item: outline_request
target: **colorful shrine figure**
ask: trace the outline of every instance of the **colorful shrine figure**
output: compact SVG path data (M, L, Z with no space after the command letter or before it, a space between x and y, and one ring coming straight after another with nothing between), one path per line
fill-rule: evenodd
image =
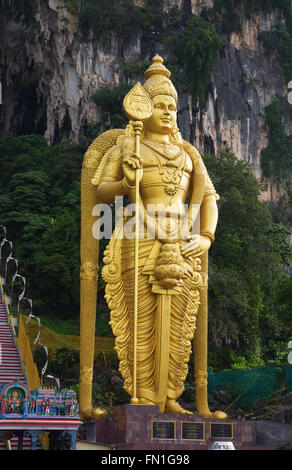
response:
M29 400L28 410L29 414L35 414L36 412L36 408L37 402L36 397L34 393L35 392L31 392Z
M50 413L50 400L48 399L46 400L45 411L45 415L49 415Z
M194 337L195 382L197 413L209 418L226 418L226 414L220 411L210 412L207 395L207 311L208 251L213 242L218 218L217 201L218 197L202 158L196 148L182 138L177 125L177 93L169 78L171 74L164 65L161 57L155 56L145 75L146 83L136 85L124 100L124 107L131 119L126 129L116 129L105 132L92 143L84 157L81 181L81 271L80 354L80 409L83 420L104 417L104 410L92 407L92 388L99 247L99 234L92 235L96 222L93 210L97 204L112 204L116 197L127 196L132 204L138 206L143 219L139 231L138 252L136 256L137 238L126 233L125 228L134 218L124 214L122 221L115 229L104 255L104 265L102 276L106 284L106 297L111 317L110 323L115 338L115 347L119 360L119 368L132 404L158 406L161 413L192 414L177 402L183 392ZM163 217L159 213L158 207L162 207Z
M17 383L5 385L0 395L0 399L1 403L0 404L1 416L4 417L8 414L23 414L23 413L27 414L27 403L28 391L25 387L21 385Z
M1 409L1 414L4 415L6 414L8 407L7 398L4 398L2 402Z
M26 397L23 402L23 417L26 418L28 414L28 401Z
M41 403L41 414L44 415L45 415L46 409L46 401L44 398Z
M24 419L28 418L29 419L31 415L40 415L44 419L50 415L69 416L76 416L79 412L79 407L75 392L67 389L59 393L55 388L54 393L49 392L50 396L49 398L48 395L47 390L38 389L30 391L23 386L19 386L5 385L3 389L0 392L0 415L1 419L5 419L7 414L22 414Z

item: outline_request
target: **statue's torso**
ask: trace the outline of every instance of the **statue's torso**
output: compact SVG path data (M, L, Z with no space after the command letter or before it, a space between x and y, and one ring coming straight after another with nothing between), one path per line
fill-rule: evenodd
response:
M172 214L184 215L186 210L184 206L190 185L190 180L193 169L193 164L189 155L182 149L176 145L167 144L166 146L145 140L145 143L141 142L140 150L140 154L143 160L143 175L140 184L140 192L141 198L145 206L151 211L150 204L156 205L161 204L168 209L166 211Z

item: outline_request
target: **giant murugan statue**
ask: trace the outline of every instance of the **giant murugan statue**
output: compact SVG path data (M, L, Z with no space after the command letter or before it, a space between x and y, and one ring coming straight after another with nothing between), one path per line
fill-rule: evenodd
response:
M208 251L213 241L218 218L217 201L218 197L199 153L192 145L182 139L177 126L177 93L170 79L170 73L164 65L161 57L155 56L145 75L146 80L143 87L139 82L129 98L125 97L124 108L131 119L126 129L109 130L98 137L90 146L84 157L81 188L82 218L81 225L81 295L80 348L80 402L81 414L84 419L97 418L103 415L103 411L92 406L92 387L99 246L98 237L93 236L92 228L96 220L92 210L97 203L113 203L116 197L127 195L131 203L136 204L135 235L129 237L124 228L131 219L131 214L124 213L121 224L117 225L104 255L103 279L106 283L106 297L111 317L110 322L115 339L115 347L119 361L119 369L124 381L124 387L131 397L131 403L141 405L158 405L161 413L189 413L177 401L184 389L193 338L194 342L195 385L197 412L205 417L226 418L226 414L220 411L210 412L207 399L207 313Z

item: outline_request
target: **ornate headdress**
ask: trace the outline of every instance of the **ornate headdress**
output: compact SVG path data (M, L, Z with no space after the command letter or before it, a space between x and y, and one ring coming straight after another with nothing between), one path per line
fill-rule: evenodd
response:
M170 79L171 73L163 64L163 59L157 54L152 60L152 64L146 71L144 74L146 81L143 86L148 93L151 99L157 95L167 95L172 96L177 103L177 92Z

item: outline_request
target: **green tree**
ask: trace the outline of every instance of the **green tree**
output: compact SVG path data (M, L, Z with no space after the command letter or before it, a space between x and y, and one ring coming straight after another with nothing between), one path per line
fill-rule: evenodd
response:
M40 309L47 313L52 309L64 315L77 315L79 308L79 268L80 194L80 174L84 148L78 145L68 144L49 146L41 136L30 136L10 137L0 136L0 143L0 203L1 223L7 227L8 237L13 243L15 256L19 259L19 271L26 277L29 293Z
M248 360L258 364L271 358L267 345L271 340L280 340L284 333L279 321L275 298L275 293L278 280L283 276L282 263L291 257L291 251L287 240L288 230L280 224L274 223L267 206L259 200L260 190L259 185L249 165L238 159L234 155L225 152L219 156L205 155L206 165L220 197L219 205L219 218L215 242L210 251L210 279L209 283L210 307L210 346L214 349L231 347Z
M290 277L288 278L283 278L279 283L276 295L276 299L279 304L280 308L280 318L286 328L288 328L291 335L292 327L292 278Z

